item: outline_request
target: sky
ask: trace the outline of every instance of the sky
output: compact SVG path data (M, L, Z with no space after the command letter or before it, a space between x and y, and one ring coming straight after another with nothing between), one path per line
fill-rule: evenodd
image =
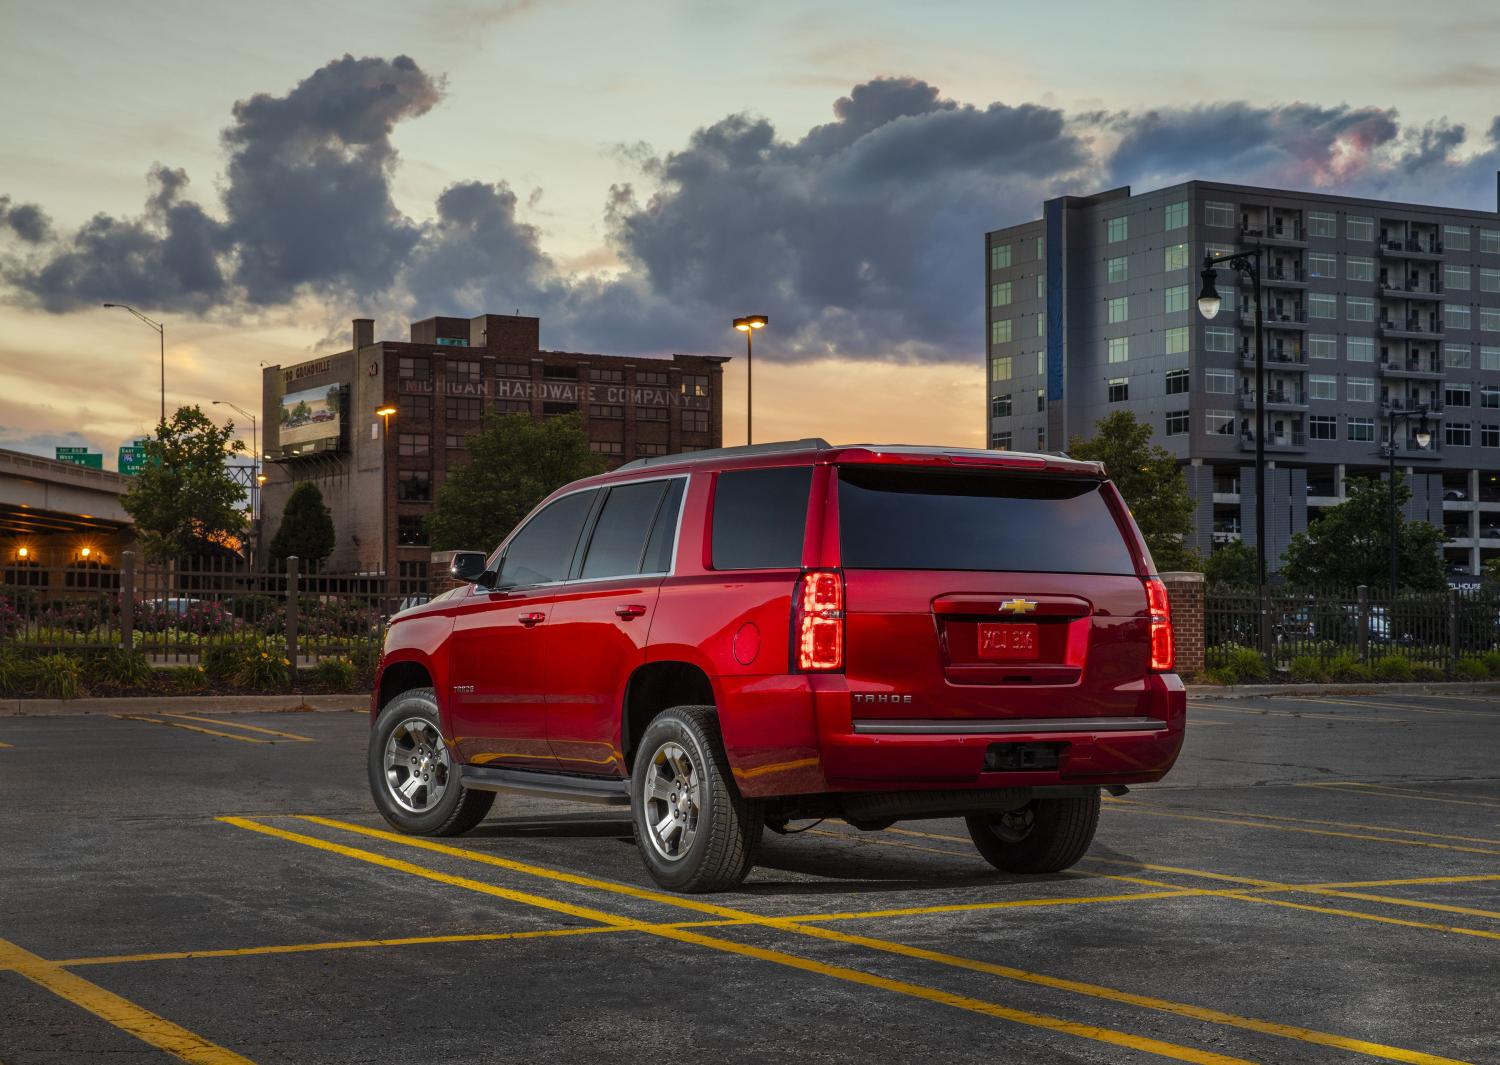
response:
M113 450L153 426L159 405L156 334L106 301L127 302L166 324L168 403L259 405L259 367L346 348L351 317L375 316L377 338L403 340L411 318L490 311L540 315L543 347L617 354L728 354L725 443L743 440L744 358L732 316L765 312L772 324L756 336L757 436L984 445L983 232L1038 216L1043 198L1129 184L1141 190L1201 177L1493 210L1500 157L1500 8L1490 2L1185 3L841 2L398 2L65 4L0 0L0 98L8 105L0 151L0 445L47 454L59 443Z

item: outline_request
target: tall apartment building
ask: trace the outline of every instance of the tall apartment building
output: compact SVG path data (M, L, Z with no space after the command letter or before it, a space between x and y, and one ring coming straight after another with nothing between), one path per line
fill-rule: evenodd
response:
M534 317L485 314L474 318L435 317L411 323L409 341L375 341L373 319L354 319L350 350L284 367L263 369L262 439L268 479L262 490L263 545L272 542L290 491L303 480L316 483L333 515L337 544L325 567L333 573L389 574L411 584L425 581L431 553L424 521L447 474L468 459L466 440L487 412L525 415L537 419L572 413L580 415L591 448L613 467L631 459L722 446L723 357L675 355L669 358L622 357L540 350L540 320Z
M1384 472L1394 424L1396 460L1415 490L1407 514L1446 528L1449 573L1472 572L1500 553L1500 214L1203 182L1191 182L1137 195L1128 188L1046 201L1042 219L987 233L985 255L988 382L985 413L990 447L1063 450L1071 436L1088 437L1099 419L1116 410L1131 410L1183 465L1197 506L1190 546L1206 553L1217 542L1254 538L1254 308L1249 281L1222 267L1217 279L1224 306L1213 321L1204 321L1195 308L1202 257L1249 245L1262 245L1266 363L1267 553L1274 567L1292 536L1323 508L1342 501L1346 477ZM1422 405L1430 409L1431 444L1417 446L1417 419L1392 420L1390 413Z

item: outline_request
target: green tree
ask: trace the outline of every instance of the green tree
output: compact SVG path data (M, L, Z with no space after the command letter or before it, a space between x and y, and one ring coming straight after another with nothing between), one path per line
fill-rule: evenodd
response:
M1257 553L1242 541L1232 541L1216 547L1206 561L1204 567L1206 580L1211 585L1255 586L1257 576Z
M195 405L181 407L144 442L146 461L121 501L132 520L144 553L157 562L199 556L212 549L236 548L244 526L244 488L226 470L225 456L245 450L243 443L233 438L233 422L218 426Z
M1075 458L1102 462L1130 508L1159 570L1202 569L1200 557L1183 546L1182 539L1191 530L1194 503L1188 491L1186 479L1175 458L1163 448L1151 443L1152 427L1138 421L1130 411L1116 411L1097 422L1093 437L1086 441L1076 435L1069 443L1068 454Z
M1484 565L1482 573L1485 579L1496 584L1500 584L1500 556L1491 560Z
M293 489L284 507L280 524L269 548L271 557L280 560L296 555L302 563L319 563L332 553L336 542L335 530L330 511L324 504L320 490L310 482L301 482Z
M1303 587L1347 590L1362 584L1384 589L1389 583L1390 517L1390 487L1384 480L1372 477L1346 480L1346 500L1309 524L1306 531L1293 535L1281 572L1289 582ZM1445 585L1440 551L1446 538L1442 530L1427 522L1399 520L1397 538L1397 571L1399 588L1423 591L1441 590ZM1403 475L1398 472L1394 489L1398 511L1412 496Z
M603 471L605 462L590 451L578 415L548 418L539 423L527 416L489 414L480 429L467 438L469 461L461 468L450 473L438 491L428 526L433 548L490 550L544 497L569 481Z

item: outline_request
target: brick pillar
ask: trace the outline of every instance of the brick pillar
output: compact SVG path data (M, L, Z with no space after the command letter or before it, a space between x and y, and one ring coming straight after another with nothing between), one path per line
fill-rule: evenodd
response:
M1175 642L1176 671L1185 677L1192 677L1202 673L1205 667L1205 605L1206 585L1203 573L1188 571L1179 571L1160 574L1168 592Z

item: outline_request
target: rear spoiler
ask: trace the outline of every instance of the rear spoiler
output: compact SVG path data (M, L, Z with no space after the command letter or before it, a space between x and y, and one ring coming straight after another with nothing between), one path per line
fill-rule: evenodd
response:
M879 465L913 465L927 467L951 467L1042 472L1105 479L1107 475L1103 463L1073 459L1064 455L1003 451L914 447L884 447L863 445L832 449L819 458L834 463L848 462Z

